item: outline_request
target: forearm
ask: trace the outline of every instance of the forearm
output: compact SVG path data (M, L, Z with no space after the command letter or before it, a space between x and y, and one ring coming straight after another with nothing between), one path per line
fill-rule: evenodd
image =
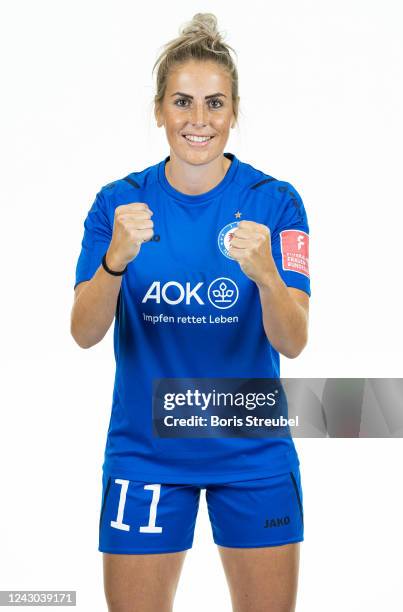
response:
M266 275L265 281L258 285L262 309L262 315L264 330L269 341L276 350L289 358L297 357L306 345L308 329L308 317L303 307L294 300L288 291L287 287L275 267Z
M98 343L104 337L110 326L115 316L117 300L121 286L122 276L115 276L110 274L100 265L93 277L82 289L75 299L71 314L71 334L79 346L83 348L89 348ZM107 265L113 270L120 270L125 268L115 260L112 254L108 251L106 257Z

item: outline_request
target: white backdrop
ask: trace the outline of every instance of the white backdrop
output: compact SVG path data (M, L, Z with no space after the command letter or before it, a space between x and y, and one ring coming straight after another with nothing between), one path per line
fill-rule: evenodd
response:
M233 129L225 150L277 178L291 182L303 198L310 222L312 290L309 345L297 360L282 359L282 375L305 377L402 377L402 195L400 191L402 126L402 6L398 1L346 0L285 0L281 2L216 3L172 0L166 4L92 0L2 1L0 25L2 105L1 120L2 292L2 355L0 477L0 589L76 589L79 611L106 610L102 580L102 554L97 551L103 453L110 414L114 372L112 330L91 350L80 349L69 334L75 268L87 212L100 186L157 162L169 153L164 131L155 126L151 105L155 88L150 71L162 45L177 35L179 26L199 11L214 12L227 41L238 53L241 105L240 129ZM298 439L305 509L305 541L302 545L298 611L396 611L400 604L403 439L333 440ZM230 598L211 533L203 491L192 551L188 552L176 596L175 612L211 610L230 612Z

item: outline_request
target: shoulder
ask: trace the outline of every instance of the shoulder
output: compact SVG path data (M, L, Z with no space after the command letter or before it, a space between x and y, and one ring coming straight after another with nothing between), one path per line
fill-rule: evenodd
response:
M264 171L256 168L250 164L241 161L240 181L250 194L255 193L257 198L264 201L276 211L278 217L282 217L288 210L288 213L294 212L301 217L305 215L305 209L302 197L292 182L283 179L275 177Z
M130 203L134 201L140 201L141 197L140 190L152 180L152 173L153 165L141 171L135 171L105 184L99 189L89 212L89 218L100 223L108 224L108 226L113 227L115 211L118 205Z
M128 194L133 195L133 190L138 191L148 186L155 181L156 168L158 164L156 164L139 171L134 171L120 178L118 178L102 186L100 192L104 198L111 201L116 197L121 198Z

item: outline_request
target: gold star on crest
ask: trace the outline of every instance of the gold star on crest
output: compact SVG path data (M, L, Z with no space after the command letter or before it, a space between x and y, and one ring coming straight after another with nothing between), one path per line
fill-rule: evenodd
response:
M237 218L240 218L242 213L238 211L235 213L235 217Z

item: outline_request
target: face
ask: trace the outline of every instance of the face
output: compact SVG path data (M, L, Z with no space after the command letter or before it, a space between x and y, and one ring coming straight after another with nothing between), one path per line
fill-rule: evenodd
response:
M204 164L222 155L228 139L230 128L236 126L231 94L231 78L228 73L215 62L192 61L187 62L172 69L168 77L165 95L160 108L155 110L158 127L164 126L172 154L185 161L192 164ZM192 142L186 139L186 135L201 136L207 136L212 137L205 142Z

